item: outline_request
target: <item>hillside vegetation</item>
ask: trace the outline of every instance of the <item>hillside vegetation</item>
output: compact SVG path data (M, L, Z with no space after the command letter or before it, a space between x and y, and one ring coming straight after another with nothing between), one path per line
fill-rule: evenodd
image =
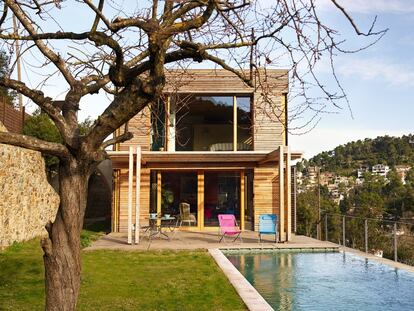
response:
M360 140L341 145L330 151L320 153L304 163L307 166L320 166L321 170L339 173L345 175L350 174L363 165L367 165L372 166L376 164L383 164L388 165L392 168L396 165L406 164L414 166L414 135L410 135L399 137L381 136L374 139L368 139Z

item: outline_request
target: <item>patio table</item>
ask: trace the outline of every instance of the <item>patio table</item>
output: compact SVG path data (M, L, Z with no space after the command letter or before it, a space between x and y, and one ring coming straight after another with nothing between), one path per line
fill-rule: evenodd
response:
M165 229L167 228L172 232L174 231L177 226L178 220L176 220L176 217L168 217L162 216L164 217L151 218L151 217L147 218L145 218L149 220L149 239L151 240L152 237L159 236L159 237L163 236L170 240L170 237L165 233ZM160 224L158 224L157 220L160 220Z

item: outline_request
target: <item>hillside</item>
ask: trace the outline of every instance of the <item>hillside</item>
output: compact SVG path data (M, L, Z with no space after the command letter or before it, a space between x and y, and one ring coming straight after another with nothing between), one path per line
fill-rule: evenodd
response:
M346 175L350 174L362 165L367 165L371 166L377 164L384 164L393 167L397 165L405 164L414 165L414 134L408 134L410 135L399 137L381 136L374 139L367 139L351 142L337 147L333 150L320 153L309 160L306 164L308 166L319 166L324 171L329 171L339 173Z

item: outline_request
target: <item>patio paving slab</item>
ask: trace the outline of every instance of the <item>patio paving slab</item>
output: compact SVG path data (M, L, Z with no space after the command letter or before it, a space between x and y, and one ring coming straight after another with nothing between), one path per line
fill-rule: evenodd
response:
M100 249L117 250L127 250L131 251L138 250L174 250L217 249L231 249L235 248L246 249L281 249L285 248L312 249L338 249L338 245L330 242L318 240L304 236L293 236L291 241L283 243L275 243L272 236L265 236L259 244L257 232L249 231L243 231L242 236L243 242L237 241L233 242L229 239L225 242L218 243L219 238L216 232L196 231L178 231L174 233L169 233L171 239L159 238L153 238L150 242L146 234L141 235L140 243L128 245L126 234L118 233L111 233L102 237L98 240L92 243L92 245L84 250L96 250Z

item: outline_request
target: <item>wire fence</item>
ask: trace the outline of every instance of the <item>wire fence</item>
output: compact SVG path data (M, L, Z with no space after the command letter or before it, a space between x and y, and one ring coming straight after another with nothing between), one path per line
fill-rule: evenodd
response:
M381 219L367 218L338 214L334 214L322 212L320 222L316 224L321 233L321 240L329 241L347 247L353 248L359 250L406 264L414 266L414 223Z

